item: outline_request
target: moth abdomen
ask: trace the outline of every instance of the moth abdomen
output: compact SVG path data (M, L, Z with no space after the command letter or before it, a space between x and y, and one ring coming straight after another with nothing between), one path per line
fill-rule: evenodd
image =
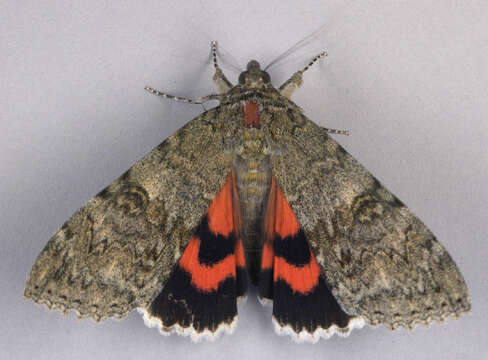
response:
M236 185L242 224L241 235L246 253L248 271L252 282L257 284L257 277L259 270L260 253L263 241L262 236L262 227L264 215L264 207L269 191L272 173L271 174L270 158L267 152L267 145L264 139L264 134L261 130L252 128L244 132L242 143L243 143L242 150L236 153L234 163L234 170L236 177Z

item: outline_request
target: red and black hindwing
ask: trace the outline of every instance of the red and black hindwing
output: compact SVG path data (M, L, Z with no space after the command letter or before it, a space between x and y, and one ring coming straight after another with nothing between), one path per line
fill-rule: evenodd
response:
M196 338L200 334L213 334L221 328L229 330L237 316L237 298L246 295L246 275L244 251L239 235L240 220L238 199L235 186L235 176L231 174L223 187L211 204L205 216L184 251L174 271L161 292L155 299L147 310L150 320L157 320L163 331L176 330L180 332L187 332Z
M262 252L261 268L259 284L259 295L262 300L273 300L273 316L278 331L291 329L296 335L305 334L312 335L311 341L316 341L315 336L323 336L336 331L340 333L349 331L350 320L354 318L345 313L341 308L328 288L324 277L304 234L300 227L296 217L274 178L272 179L265 218L265 240Z

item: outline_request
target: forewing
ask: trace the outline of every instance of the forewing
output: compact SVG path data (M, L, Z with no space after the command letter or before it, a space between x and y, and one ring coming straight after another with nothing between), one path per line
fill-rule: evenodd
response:
M225 178L231 171L231 161L226 151L227 141L236 137L237 127L227 119L222 108L218 107L198 116L157 147L74 214L49 241L36 260L26 284L25 293L26 298L66 312L75 309L81 317L92 317L98 321L110 317L123 317L131 310L138 307L146 308L166 282L175 264L205 213L210 203L223 185Z
M306 118L299 110L288 110L275 115L267 130L271 147L275 149L272 159L272 171L282 189L309 241L333 294L346 312L363 317L373 326L382 323L391 328L399 326L411 327L419 322L425 324L433 320L441 320L450 315L456 316L471 309L466 286L461 274L450 256L426 226L400 201L376 180L371 174L328 135L325 130Z

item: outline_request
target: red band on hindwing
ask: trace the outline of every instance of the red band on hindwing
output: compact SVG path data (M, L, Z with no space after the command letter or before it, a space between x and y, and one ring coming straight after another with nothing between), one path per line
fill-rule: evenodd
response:
M221 190L212 202L208 210L206 218L209 232L207 234L204 226L200 226L196 234L191 240L179 261L179 266L191 276L191 283L197 289L204 292L216 291L220 283L229 277L236 278L236 266L244 268L245 264L244 251L241 240L235 238L239 236L240 224L239 207L234 174L232 173L227 180ZM200 247L201 241L211 252L203 256Z
M271 187L268 198L268 203L266 207L265 227L266 239L262 249L261 264L261 272L272 271L274 283L280 279L286 282L294 292L298 292L304 294L311 291L317 286L320 274L320 269L312 252L311 252L303 234L300 229L297 219L279 187L278 187L273 176L271 183Z
M150 316L159 319L163 328L170 328L177 325L183 328L191 327L198 333L209 330L212 332L217 331L222 324L230 325L237 315L237 297L245 294L246 290L245 261L243 245L239 237L240 223L239 207L234 174L231 174L218 194L210 205L206 215L198 227L195 234L190 240L183 253L174 271L161 292L151 304L148 310Z
M236 262L237 267L245 268L246 264L245 261L245 257L243 245L241 240L239 239L236 244L235 250L235 254Z
M234 212L238 207L234 207L235 179L233 173L225 183L223 187L211 204L208 210L207 219L208 217L208 226L212 233L218 235L229 236L230 232L238 233L238 229L236 228L236 224Z
M273 268L274 256L274 252L272 246L269 242L265 242L263 246L261 258L261 270L270 270Z
M197 237L193 237L187 246L179 262L179 266L184 270L191 275L191 284L200 291L205 292L216 291L218 288L220 283L229 277L235 277L236 273L236 262L235 255L231 254L211 266L203 265L199 262L198 257L200 246L200 239Z
M314 335L317 329L327 330L335 327L344 328L348 326L351 317L342 310L328 288L324 278L321 274L321 270L293 211L273 176L267 202L264 226L265 232L265 242L263 246L261 260L261 269L259 281L259 294L262 299L273 299L273 316L279 328L292 328L298 337L304 331Z
M296 266L289 264L285 258L276 256L274 260L274 281L283 280L291 287L293 291L302 294L306 294L312 291L318 284L320 273L320 269L313 254L311 254L311 260L309 264L302 266Z
M274 232L278 235L283 239L289 236L293 236L297 234L300 228L297 220L290 206L286 200L281 190L274 181L274 185L276 188L276 196L275 205L276 203Z

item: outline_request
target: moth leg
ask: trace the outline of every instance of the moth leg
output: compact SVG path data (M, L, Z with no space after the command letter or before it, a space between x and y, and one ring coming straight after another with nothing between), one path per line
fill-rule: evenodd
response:
M211 44L212 61L215 69L215 73L213 77L213 80L217 88L219 94L224 94L228 92L233 86L233 85L225 76L222 70L217 62L217 43L214 39Z
M308 70L313 64L323 57L327 56L327 53L324 51L318 55L313 58L308 65L301 70L295 73L286 81L279 87L280 94L286 98L290 99L295 90L301 86L303 82L302 76L304 72Z
M180 97L165 93L147 86L144 89L152 94L166 98L172 99L176 101L189 103L194 104L200 104L200 105L208 101L213 100L221 100L222 96L222 95L217 94L213 94L194 99Z
M346 136L350 135L350 132L347 130L341 130L329 128L324 127L327 133L333 134L348 135Z

